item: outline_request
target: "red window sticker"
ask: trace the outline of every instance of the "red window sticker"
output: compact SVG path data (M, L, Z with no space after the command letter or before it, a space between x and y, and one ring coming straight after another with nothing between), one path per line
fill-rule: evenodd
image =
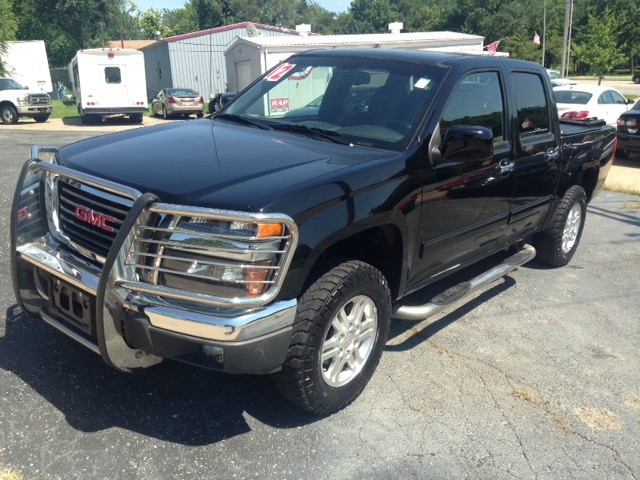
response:
M289 98L275 98L271 99L271 112L285 112L289 110Z
M278 81L284 77L287 73L295 67L295 64L283 63L276 68L268 75L266 77L266 81Z

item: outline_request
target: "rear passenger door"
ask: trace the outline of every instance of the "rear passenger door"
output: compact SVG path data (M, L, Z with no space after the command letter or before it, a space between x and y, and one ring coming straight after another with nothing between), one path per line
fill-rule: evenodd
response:
M514 169L516 176L516 182L508 228L504 240L520 237L535 229L544 218L552 201L558 180L560 156L557 127L557 113L550 97L551 93L546 87L546 81L539 72L512 71L510 76L512 97L515 109L514 128L516 139L516 156Z
M598 97L598 104L602 111L602 116L608 125L615 125L619 116L623 113L627 111L628 107L626 99L621 95L615 91L611 90L606 90Z

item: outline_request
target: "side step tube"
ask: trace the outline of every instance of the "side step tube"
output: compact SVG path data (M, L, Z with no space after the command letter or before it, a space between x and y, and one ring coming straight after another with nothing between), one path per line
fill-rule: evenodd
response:
M442 293L434 297L430 302L423 305L411 306L397 306L393 314L394 318L417 321L425 319L437 313L453 303L481 288L501 278L534 258L536 254L535 248L531 245L525 244L521 250L506 259L499 265L478 276L467 282L460 283L448 289Z

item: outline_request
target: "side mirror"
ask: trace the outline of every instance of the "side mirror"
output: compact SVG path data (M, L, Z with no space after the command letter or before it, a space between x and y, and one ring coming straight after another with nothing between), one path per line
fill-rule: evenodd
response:
M632 104L636 101L632 99L627 99L626 102L628 104Z
M480 126L471 126L461 125L449 128L445 136L441 149L442 162L482 162L491 161L493 157L493 132L488 128Z
M221 94L219 101L220 105L220 108L224 107L233 101L239 94L235 92L231 92L233 93L225 93Z

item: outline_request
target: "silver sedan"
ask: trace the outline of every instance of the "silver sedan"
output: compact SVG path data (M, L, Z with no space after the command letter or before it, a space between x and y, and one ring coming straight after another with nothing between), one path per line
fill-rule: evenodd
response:
M161 90L152 102L151 109L154 116L161 116L165 119L175 115L187 116L194 114L199 118L203 117L204 111L204 99L195 90L184 88L167 88Z

